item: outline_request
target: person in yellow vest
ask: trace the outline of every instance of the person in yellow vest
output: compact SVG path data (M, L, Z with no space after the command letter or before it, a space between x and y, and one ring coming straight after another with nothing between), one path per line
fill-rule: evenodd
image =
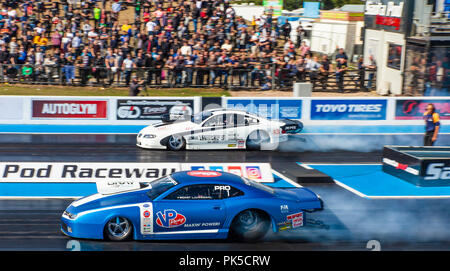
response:
M38 35L34 37L34 43L39 46L46 46L48 43L48 39L44 36L42 36Z
M133 27L129 24L128 19L125 23L125 24L122 25L121 30L128 34L129 34L128 31Z
M48 40L45 36L41 35L38 35L34 37L33 41L35 45L41 47L42 50L45 51L47 47L48 41Z
M435 106L431 103L427 105L426 112L424 113L424 117L426 128L426 130L424 138L424 146L433 146L436 140L439 132L440 126L440 119L439 115L436 111Z
M256 20L254 15L252 18L251 25L253 30L255 31L256 29Z

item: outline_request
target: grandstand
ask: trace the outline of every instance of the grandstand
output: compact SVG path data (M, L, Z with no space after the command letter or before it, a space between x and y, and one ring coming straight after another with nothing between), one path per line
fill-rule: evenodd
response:
M251 23L238 16L227 0L177 1L144 0L112 1L108 0L98 1L59 0L55 1L13 0L1 4L0 21L0 83L44 84L90 86L129 86L132 77L137 77L148 87L218 87L230 89L292 89L293 82L311 82L316 90L362 90L365 84L364 68L349 72L345 52L342 66L340 62L333 65L336 56L314 56L306 44L299 42L295 44L287 37L287 31L298 31L279 24L267 13ZM340 76L333 74L342 70Z

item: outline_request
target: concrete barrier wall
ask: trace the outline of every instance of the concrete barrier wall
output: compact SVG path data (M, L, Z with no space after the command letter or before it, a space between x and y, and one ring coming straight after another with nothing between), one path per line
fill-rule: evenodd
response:
M88 97L0 96L0 133L75 133L108 134L134 134L144 127L153 123L160 122L161 114L194 114L200 112L203 108L218 107L242 109L272 119L280 118L299 119L305 124L305 133L346 134L378 134L423 133L424 126L423 113L428 103L433 103L440 114L442 126L441 133L450 133L448 126L450 122L450 98L444 97L404 97L400 98L394 97L379 98L374 97L328 98L300 98L282 97L278 98L270 97L265 98L243 97L224 97L217 99L221 105L206 104L210 101L199 97Z

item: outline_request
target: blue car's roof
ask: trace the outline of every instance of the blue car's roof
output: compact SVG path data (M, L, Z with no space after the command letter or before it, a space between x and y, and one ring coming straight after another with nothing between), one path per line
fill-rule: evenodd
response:
M171 176L174 180L181 184L196 183L203 182L201 183L210 182L219 182L225 184L243 184L244 182L241 177L237 176L237 175L225 172L212 171L204 170L194 170L190 171L182 171L173 173Z

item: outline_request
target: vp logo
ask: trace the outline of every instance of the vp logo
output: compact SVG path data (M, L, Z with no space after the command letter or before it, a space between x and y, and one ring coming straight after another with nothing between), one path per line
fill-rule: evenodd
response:
M172 228L177 227L183 225L186 221L186 217L181 214L177 213L176 211L172 209L167 209L169 210L165 210L162 212L160 211L156 213L156 218L157 216L156 223L157 225L164 228Z

